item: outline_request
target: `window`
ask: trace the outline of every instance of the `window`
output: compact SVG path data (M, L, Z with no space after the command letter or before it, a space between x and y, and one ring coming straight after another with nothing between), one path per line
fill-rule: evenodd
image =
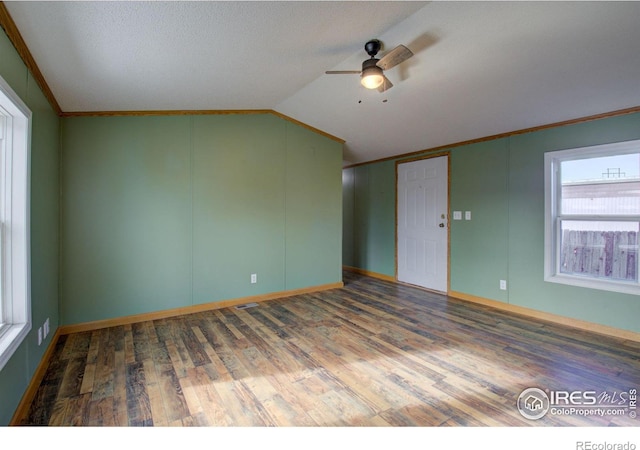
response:
M640 295L638 252L638 237L640 230L640 140L551 152L545 153L545 206L546 210L545 227L545 280L585 287Z
M11 356L26 337L31 329L30 292L30 268L29 241L30 237L29 216L29 167L31 112L0 76L0 371Z

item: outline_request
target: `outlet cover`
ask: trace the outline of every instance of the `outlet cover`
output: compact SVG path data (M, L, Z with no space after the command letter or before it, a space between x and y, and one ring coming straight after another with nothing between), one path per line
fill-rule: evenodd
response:
M42 327L38 328L38 345L41 345L42 343Z
M500 280L500 289L502 290L506 290L507 288L507 284L506 280Z
M253 284L257 283L257 274L251 274L251 283Z

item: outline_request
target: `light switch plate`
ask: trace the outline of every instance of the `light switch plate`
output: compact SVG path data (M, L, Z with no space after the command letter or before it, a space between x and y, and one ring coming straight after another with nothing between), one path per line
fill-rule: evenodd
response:
M460 211L453 211L453 219L456 220L461 220L462 218L462 212Z

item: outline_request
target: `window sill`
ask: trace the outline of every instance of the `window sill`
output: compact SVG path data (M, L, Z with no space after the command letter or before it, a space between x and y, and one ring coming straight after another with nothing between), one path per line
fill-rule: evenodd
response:
M3 332L0 338L0 371L2 369L17 349L22 343L31 329L31 323L21 323L4 327Z
M620 282L575 276L560 274L545 276L545 281L577 287L587 288L633 295L640 295L640 284Z

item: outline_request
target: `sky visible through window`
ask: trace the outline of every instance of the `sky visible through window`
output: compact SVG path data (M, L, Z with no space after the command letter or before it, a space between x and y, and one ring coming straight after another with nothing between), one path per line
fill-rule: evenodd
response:
M562 162L561 171L562 184L581 181L611 180L628 179L640 179L640 152L625 155L621 155L566 161Z
M563 229L590 231L630 231L635 233L639 231L640 224L637 220L627 221L594 221L594 216L631 216L640 214L640 151L634 153L569 160L561 162L561 181L562 185L561 202L561 212L565 215L577 215L585 217L586 221L575 221L563 220Z

